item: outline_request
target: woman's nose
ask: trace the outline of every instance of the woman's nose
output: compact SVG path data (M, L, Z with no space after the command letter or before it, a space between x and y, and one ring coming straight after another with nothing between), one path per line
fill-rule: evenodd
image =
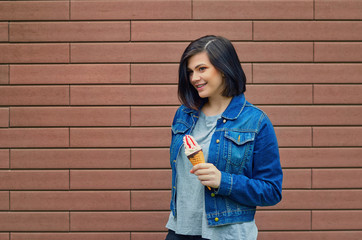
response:
M196 81L200 80L200 75L198 75L198 74L194 72L193 74L192 72L191 79L192 82L196 82Z

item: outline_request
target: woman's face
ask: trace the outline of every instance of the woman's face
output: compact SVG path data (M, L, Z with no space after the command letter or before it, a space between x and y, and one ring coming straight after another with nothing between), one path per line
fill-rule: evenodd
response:
M201 52L189 58L187 66L189 74L189 78L191 83L195 88L198 92L199 96L202 98L211 98L221 96L224 89L224 83L222 75L220 71L219 71L212 65L206 52Z

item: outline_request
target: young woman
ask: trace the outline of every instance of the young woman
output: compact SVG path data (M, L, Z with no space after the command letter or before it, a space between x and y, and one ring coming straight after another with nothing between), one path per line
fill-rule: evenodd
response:
M172 125L172 139L170 149L170 161L172 169L172 197L170 206L171 210L170 216L166 226L169 230L166 240L183 239L240 240L256 240L258 231L254 219L256 206L268 206L277 204L282 199L282 180L283 176L279 158L278 144L272 124L265 113L246 101L244 94L246 79L236 52L230 41L220 36L205 36L190 43L182 55L179 67L178 95L182 105L176 112ZM192 135L202 148L206 162L193 166L184 153L183 138L187 134Z

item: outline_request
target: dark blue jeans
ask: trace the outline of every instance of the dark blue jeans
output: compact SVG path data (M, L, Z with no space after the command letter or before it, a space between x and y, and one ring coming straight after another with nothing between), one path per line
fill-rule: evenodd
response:
M170 230L168 230L168 233L165 240L208 240L204 238L203 238L200 236L192 236L176 234L174 231Z

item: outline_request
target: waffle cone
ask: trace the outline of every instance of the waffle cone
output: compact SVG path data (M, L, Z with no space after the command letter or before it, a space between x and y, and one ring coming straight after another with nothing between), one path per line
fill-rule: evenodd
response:
M192 164L194 166L200 163L205 163L204 155L202 150L199 151L188 156L188 158Z

